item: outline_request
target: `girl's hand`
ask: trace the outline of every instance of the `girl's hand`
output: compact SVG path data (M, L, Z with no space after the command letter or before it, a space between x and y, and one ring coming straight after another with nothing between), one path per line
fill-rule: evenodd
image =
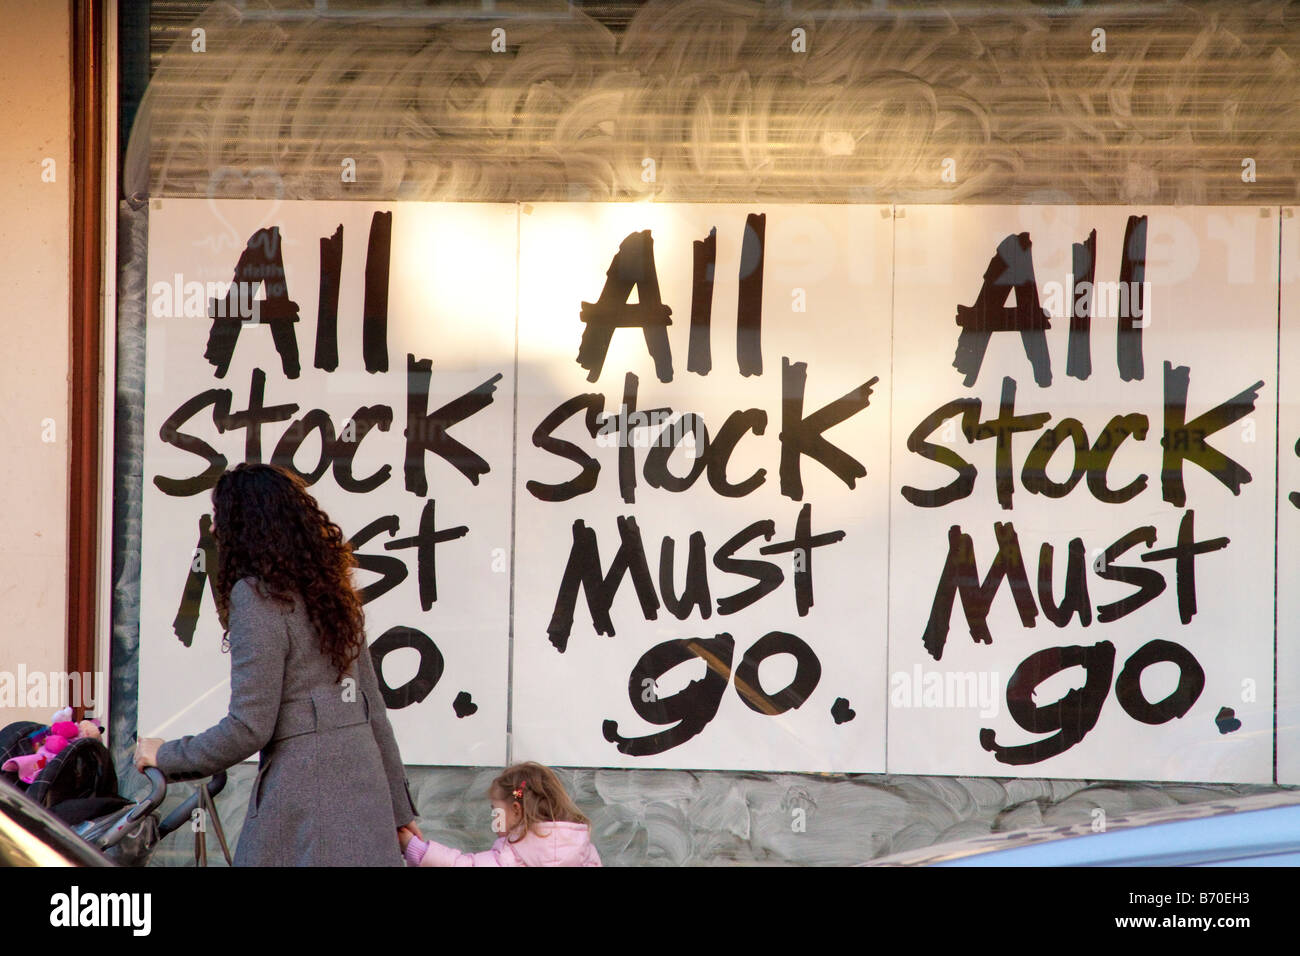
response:
M148 767L157 767L156 758L160 746L166 741L160 738L146 738L138 738L135 750L135 765L137 770L142 772Z
M423 840L423 836L416 824L412 822L398 828L397 831L400 845L403 853L412 838L418 838Z

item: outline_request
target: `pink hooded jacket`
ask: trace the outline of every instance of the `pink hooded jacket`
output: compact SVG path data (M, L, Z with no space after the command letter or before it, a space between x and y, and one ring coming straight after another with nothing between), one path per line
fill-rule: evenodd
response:
M517 842L511 843L504 836L497 839L490 850L477 853L464 853L436 842L411 838L403 854L409 863L424 866L509 866L545 867L602 866L599 855L590 841L589 827L584 824L568 822L538 824Z

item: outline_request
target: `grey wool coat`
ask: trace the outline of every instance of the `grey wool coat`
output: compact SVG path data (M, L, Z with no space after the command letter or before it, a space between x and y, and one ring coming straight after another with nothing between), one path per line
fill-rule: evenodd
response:
M195 779L215 773L262 752L233 863L239 866L403 866L396 829L416 816L403 767L368 650L363 650L342 684L323 650L300 597L291 607L265 595L257 579L246 576L232 588L228 615L231 661L231 696L228 715L207 731L161 744L155 762L168 779Z

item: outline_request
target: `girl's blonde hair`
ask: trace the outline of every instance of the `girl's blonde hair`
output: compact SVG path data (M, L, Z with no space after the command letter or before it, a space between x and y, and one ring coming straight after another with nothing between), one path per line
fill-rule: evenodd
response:
M518 842L538 824L553 822L568 822L589 824L589 820L579 809L567 793L554 771L543 765L530 761L509 766L493 782L489 791L489 798L520 804L522 814L519 837L508 837L510 843Z

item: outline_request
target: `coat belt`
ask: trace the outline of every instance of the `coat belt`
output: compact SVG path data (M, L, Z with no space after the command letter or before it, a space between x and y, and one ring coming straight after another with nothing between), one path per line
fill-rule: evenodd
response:
M271 740L276 741L289 737L311 733L316 733L367 722L369 718L370 706L364 691L356 690L356 699L349 701L343 699L343 690L338 686L315 691L308 697L282 701Z

